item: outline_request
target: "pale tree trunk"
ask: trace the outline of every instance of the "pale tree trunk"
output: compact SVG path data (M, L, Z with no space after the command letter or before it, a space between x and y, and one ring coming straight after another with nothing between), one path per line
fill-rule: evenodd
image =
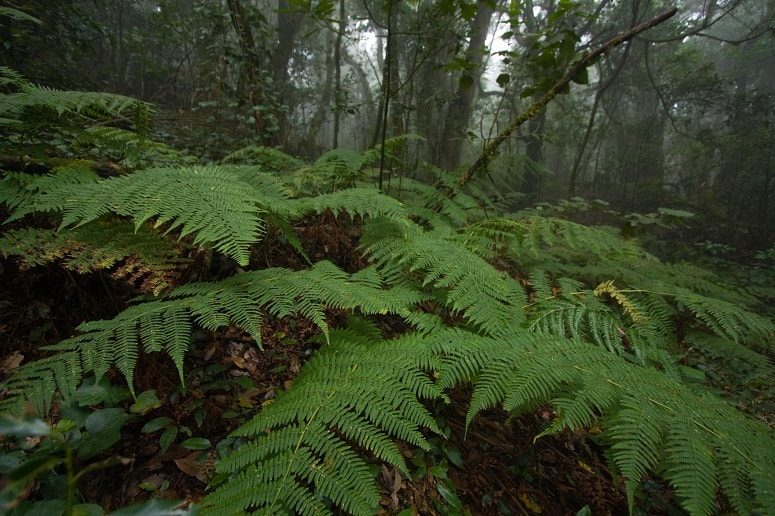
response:
M439 151L438 159L440 167L451 170L459 166L460 162L462 145L473 111L474 103L483 71L482 65L485 48L485 42L493 12L493 2L486 0L478 0L477 5L477 11L471 26L471 36L465 58L471 69L468 75L472 78L470 82L460 81L457 91L448 107L446 118L438 147Z
M334 97L335 95L334 112L333 143L332 148L337 148L339 145L340 119L342 111L341 71L342 65L342 40L346 29L345 8L345 4L344 0L340 0L339 7L339 21L334 50L335 78Z

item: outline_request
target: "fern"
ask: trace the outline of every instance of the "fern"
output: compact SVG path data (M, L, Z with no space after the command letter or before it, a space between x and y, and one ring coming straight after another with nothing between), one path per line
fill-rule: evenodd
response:
M225 164L237 164L256 165L262 170L270 173L281 174L293 172L301 168L304 164L304 162L280 151L280 150L269 147L251 145L235 151L223 158L222 162Z
M523 301L518 283L507 275L496 270L480 257L457 244L433 232L425 232L417 225L408 221L383 219L372 220L365 228L361 243L366 252L383 271L388 279L397 279L403 276L404 270L420 272L423 285L431 285L446 292L443 302L453 311L466 316L470 322L489 334L500 334L511 326L520 324L525 320L524 312L520 307Z
M257 203L260 193L257 189L251 189L230 170L217 167L194 167L174 169L147 169L124 177L107 179L93 184L83 186L66 204L61 227L79 226L96 219L109 212L131 217L137 228L150 219L155 217L155 227L168 224L167 232L180 228L180 238L194 233L194 244L206 243L211 244L218 250L232 257L242 265L246 265L249 258L249 246L260 239L264 226L261 216L262 210Z
M140 352L162 351L171 357L183 380L183 360L189 347L192 319L205 329L212 330L233 323L247 332L260 346L263 309L277 318L295 314L311 320L328 336L328 328L325 315L326 307L356 309L366 314L405 313L423 297L416 291L405 287L381 288L381 279L374 269L366 269L350 276L329 262L320 262L310 269L299 271L277 268L242 273L220 282L187 284L153 301L148 301L128 308L110 320L86 322L78 327L79 335L47 348L58 353L45 361L46 367L35 362L18 368L4 386L12 394L0 404L2 410L17 411L27 395L36 397L28 400L38 409L47 407L58 385L62 395L67 396L70 389L62 389L59 381L47 380L44 386L39 384L42 374L54 379L59 374L57 356L69 362L80 356L79 369L73 369L67 385L78 384L82 375L91 372L99 379L114 365L123 375L132 389L135 366Z
M32 213L57 213L64 210L67 198L77 194L84 185L97 182L99 177L89 168L80 164L55 168L51 173L44 175L34 175L22 173L6 173L0 182L0 204L4 204L13 211L11 215L5 222L12 222Z
M731 303L715 298L706 297L684 289L676 289L675 299L689 310L697 319L703 323L713 332L718 335L729 339L734 342L752 339L764 344L770 341L775 331L775 325L769 320Z
M117 278L129 280L134 283L141 278L140 290L157 293L167 286L167 276L181 262L175 249L168 241L152 231L142 230L135 232L130 224L102 221L98 221L71 231L56 232L49 229L25 228L9 231L0 237L0 255L17 257L22 266L26 268L58 262L65 268L82 274L100 270L115 268L112 275Z
M375 217L382 216L401 220L405 215L404 205L390 197L380 194L378 190L369 188L350 188L327 194L318 195L313 197L298 199L294 204L299 214L304 214L312 212L319 213L329 209L335 212L344 211L353 218L357 216L366 217Z
M612 460L626 479L629 503L633 506L635 492L643 476L650 471L661 473L675 488L685 509L694 515L713 512L717 483L738 509L744 508L743 500L751 500L754 508L765 513L773 512L772 488L775 484L775 439L766 427L746 417L718 398L692 390L655 370L634 365L615 355L581 342L537 336L515 330L508 337L484 337L459 330L447 331L415 339L420 347L427 342L444 357L439 374L439 386L449 388L471 380L474 386L467 424L482 410L498 405L507 410L521 412L546 403L552 404L559 417L544 434L564 428L581 429L601 417Z
M0 84L14 87L17 91L10 93L0 93L0 118L17 123L26 122L38 114L45 116L54 115L69 123L72 117L80 116L86 119L101 119L131 114L135 115L135 124L141 132L147 129L148 119L150 109L147 103L132 98L116 94L97 92L65 91L34 85L22 78L19 74L4 66L0 71Z
M368 515L377 512L379 496L374 479L361 453L355 452L353 444L409 475L401 453L391 438L395 437L427 450L429 445L420 430L426 428L440 434L440 429L420 400L440 398L441 393L424 372L433 361L428 351L407 341L373 342L351 331L333 333L330 342L306 364L290 389L232 435L249 441L218 463L217 471L228 479L202 502L213 513L241 513L255 508L267 513L330 514L326 501L330 501L348 513Z

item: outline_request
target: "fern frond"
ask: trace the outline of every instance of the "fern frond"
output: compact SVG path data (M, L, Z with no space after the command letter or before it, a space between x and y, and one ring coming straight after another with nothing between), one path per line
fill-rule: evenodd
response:
M535 216L521 218L511 219L505 218L489 219L470 226L467 231L469 235L483 237L491 240L493 246L505 246L511 254L521 261L527 263L547 254L556 255L564 260L576 258L583 262L603 260L608 261L622 257L648 257L633 241L625 241L612 232L602 228L587 226L561 219Z
M329 330L325 315L326 307L359 310L366 314L409 313L409 308L424 298L416 290L400 287L382 289L380 278L373 269L349 275L328 262L320 262L310 269L298 271L276 268L242 273L218 282L189 284L178 288L154 301L148 301L128 308L112 319L84 323L78 327L79 335L45 349L60 352L44 362L49 365L43 368L36 361L18 368L6 385L13 399L31 394L13 387L18 384L17 377L26 377L32 369L40 377L48 367L48 376L58 375L56 357L80 356L82 372L70 381L78 385L82 374L92 372L99 380L113 365L124 375L131 389L135 365L141 349L145 352L162 351L169 355L183 378L183 360L189 346L192 319L205 329L215 330L231 322L249 333L260 346L263 309L277 317L300 315L312 321L327 335ZM55 391L53 383L48 382L41 398L34 401L38 407L48 403Z
M256 165L262 170L274 174L282 174L296 171L304 165L303 161L274 148L261 146L251 145L233 152L223 158L222 163L227 164L235 164Z
M377 189L360 187L340 190L336 192L295 200L295 206L300 214L313 213L321 213L326 210L330 210L336 213L342 211L346 212L350 217L361 216L376 217L381 216L398 219L404 217L406 212L403 204L392 198L382 194Z
M149 106L143 101L117 94L98 92L67 91L21 83L13 77L14 85L22 87L19 92L0 94L0 116L13 119L20 119L36 111L50 112L60 116L67 114L84 116L90 118L105 118L139 112L147 113ZM11 77L6 73L5 78Z
M267 513L294 512L301 514L330 514L323 501L328 500L348 513L368 515L376 512L379 495L365 459L354 448L353 444L408 474L402 455L391 438L396 437L424 449L429 446L420 431L423 427L440 434L435 420L419 400L443 397L424 371L430 357L429 351L405 341L370 342L350 332L332 332L330 343L305 364L291 389L281 395L250 421L235 431L233 435L250 440L218 463L217 470L229 478L202 502L205 508L218 513L244 512L255 508Z
M63 210L68 198L76 194L84 185L96 183L99 179L95 172L86 166L66 166L55 170L45 175L34 175L22 173L6 173L0 182L0 202L12 210L12 214L5 222L18 220L31 213L57 213Z
M0 255L17 257L24 268L59 262L65 268L82 274L112 268L120 263L113 273L114 277L136 280L143 277L141 290L157 292L166 286L166 276L181 262L175 249L168 240L150 230L142 229L136 232L130 223L110 221L97 221L76 229L58 232L49 229L23 228L9 231L0 236Z
M713 508L717 483L737 507L743 507L741 500L750 499L755 509L769 514L775 507L771 499L775 476L775 438L765 426L745 416L718 398L692 390L654 369L635 365L616 355L581 342L535 336L514 329L512 336L490 338L456 330L414 339L431 343L432 348L442 355L443 364L439 373L441 387L450 387L468 380L473 381L474 387L468 422L481 410L498 405L507 410L523 411L541 404L551 403L558 412L558 419L550 429L557 430L565 427L577 429L603 416L604 435L611 443L610 456L626 480L631 508L636 487L648 471L660 472L676 488L684 508L692 513L703 514Z
M765 355L756 352L750 349L741 343L730 340L724 337L695 332L687 335L683 340L691 346L697 348L715 359L727 360L732 359L740 360L746 364L762 369L775 371L772 361Z
M593 291L594 295L600 297L604 294L607 294L619 304L624 312L630 317L635 324L644 324L649 320L638 308L634 302L629 299L627 295L615 286L613 279L599 284Z
M427 232L412 222L381 218L372 220L365 228L361 243L367 254L380 268L388 279L401 277L404 270L420 273L423 285L431 285L446 292L444 302L454 312L462 313L472 324L491 334L503 333L510 326L521 324L525 318L521 305L523 301L521 288L517 282L504 273L498 271L480 257L453 241L433 232Z
M720 299L707 297L681 288L675 290L674 298L684 306L700 321L716 334L736 342L747 340L757 340L764 344L771 342L775 329L775 324L770 320L749 311L739 306Z
M529 308L532 314L528 329L539 333L583 340L596 344L618 354L622 354L626 352L623 342L624 330L625 326L619 319L616 313L604 304L593 298L587 297L573 300L559 299L553 299L539 302ZM635 354L640 352L635 348Z
M260 192L241 181L237 175L228 169L217 167L192 167L172 169L147 169L124 177L107 179L96 183L82 186L66 203L61 227L78 226L85 224L109 212L132 217L137 228L153 217L157 228L168 223L168 231L179 229L181 238L189 234L194 234L194 244L211 244L218 250L232 257L242 265L246 265L249 258L249 246L259 240L263 231L262 210L256 201L260 196Z
M12 68L5 66L0 66L0 87L12 86L18 89L23 90L34 86L21 74Z

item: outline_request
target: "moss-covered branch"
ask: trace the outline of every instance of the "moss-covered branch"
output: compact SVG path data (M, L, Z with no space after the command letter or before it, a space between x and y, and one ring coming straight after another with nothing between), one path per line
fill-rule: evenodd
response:
M486 145L482 153L460 178L460 185L462 186L469 182L475 175L482 171L493 158L498 147L525 122L538 115L545 106L557 95L564 90L578 74L595 62L600 55L629 40L641 33L667 20L677 13L677 8L673 8L632 28L613 37L593 50L585 52L574 63L570 65L563 77L548 90L542 97L537 100L524 111L510 124Z

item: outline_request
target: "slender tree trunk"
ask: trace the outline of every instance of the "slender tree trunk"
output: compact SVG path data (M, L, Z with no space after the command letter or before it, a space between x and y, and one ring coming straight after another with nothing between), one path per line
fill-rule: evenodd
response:
M342 105L343 103L341 85L342 51L342 40L346 29L345 8L345 4L344 0L340 0L339 7L339 19L338 30L335 43L334 52L335 76L334 98L335 96L334 111L333 144L333 148L337 148L339 144L340 119L342 111Z
M364 128L360 133L363 140L359 142L359 146L364 149L370 144L367 133L368 128L377 127L377 113L380 111L375 112L374 107L374 99L368 77L361 64L348 53L346 48L343 48L342 56L344 61L354 71L360 85L363 106L365 111L365 123Z
M312 155L318 154L319 138L320 133L331 105L333 77L332 68L333 68L332 49L332 39L329 35L327 41L325 63L325 77L321 97L316 110L309 124L306 140L312 149Z
M261 105L263 98L263 94L260 77L262 62L260 52L256 45L248 15L240 0L227 0L231 22L237 35L240 48L246 60L245 72L249 83L246 87L247 91L247 99L252 107ZM255 130L261 142L266 144L267 138L264 121L260 111L253 110Z
M292 8L288 0L278 0L277 21L276 31L277 29L278 44L271 56L270 65L272 73L273 91L278 92L287 92L289 88L289 72L288 68L298 35L303 23L305 14L296 9ZM277 132L271 136L271 143L275 145L285 145L289 134L289 123L285 110L275 110L274 115L277 122ZM279 103L289 104L287 95L285 99L278 99Z
M451 170L459 166L461 157L462 143L465 139L465 133L472 115L474 103L483 71L482 63L485 47L485 42L493 12L493 2L486 0L478 0L477 5L477 11L471 25L472 33L465 57L466 61L470 67L470 72L466 75L470 80L461 80L456 93L449 105L439 145L439 165L443 168Z

